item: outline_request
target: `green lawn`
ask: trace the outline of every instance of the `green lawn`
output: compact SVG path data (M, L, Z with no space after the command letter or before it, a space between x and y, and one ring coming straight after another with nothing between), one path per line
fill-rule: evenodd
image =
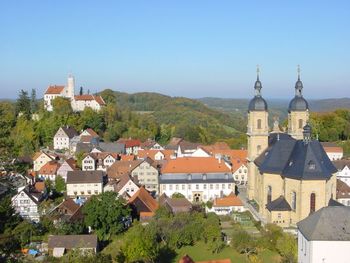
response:
M228 258L231 259L232 263L244 263L248 262L245 256L240 254L230 247L225 247L221 252L217 254L213 254L209 251L204 243L200 242L193 246L189 246L183 247L176 251L177 255L175 259L169 262L175 263L179 262L180 258L186 254L190 256L194 261L199 261L219 259L224 259ZM275 263L280 262L280 258L278 254L274 252L268 250L264 250L261 255L263 262L270 263Z

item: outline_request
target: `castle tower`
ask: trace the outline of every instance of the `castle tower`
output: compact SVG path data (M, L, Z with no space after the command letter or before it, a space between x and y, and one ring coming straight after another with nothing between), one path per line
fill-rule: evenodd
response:
M254 162L254 161L268 146L268 134L269 130L268 123L268 109L266 101L262 98L261 93L262 85L259 79L259 68L257 68L257 79L254 86L255 92L254 98L250 101L248 109L248 123L247 127L248 149L248 158L247 156L248 164L248 199L256 199L258 192L257 187L259 183L258 170Z
M304 99L302 94L303 84L300 78L300 68L298 65L298 79L295 85L295 96L290 102L288 110L288 134L294 138L299 140L303 138L303 128L309 120L309 109L308 102Z
M66 89L66 97L70 98L72 100L74 99L75 91L75 83L74 76L70 74L68 77Z

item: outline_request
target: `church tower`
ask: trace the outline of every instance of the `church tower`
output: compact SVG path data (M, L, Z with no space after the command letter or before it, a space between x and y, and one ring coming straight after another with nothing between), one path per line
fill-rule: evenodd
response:
M300 68L298 65L298 79L295 85L295 96L290 102L288 110L288 134L294 138L299 140L303 138L303 128L309 120L309 108L308 103L303 97L302 92L303 88L303 84L300 78Z
M70 74L68 77L66 89L66 97L72 99L70 100L74 100L75 90L75 83L74 76Z
M247 156L248 164L248 199L256 199L258 192L257 185L258 187L259 181L258 170L254 162L254 161L268 146L268 135L269 131L268 122L268 109L266 101L262 98L261 93L262 85L259 79L259 68L257 68L257 79L254 86L255 92L254 98L250 101L248 109L248 123L247 127L248 149L248 158Z

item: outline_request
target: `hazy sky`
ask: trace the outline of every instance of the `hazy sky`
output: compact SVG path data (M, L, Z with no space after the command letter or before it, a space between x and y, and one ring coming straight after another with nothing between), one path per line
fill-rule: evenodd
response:
M261 78L263 85L263 96L271 98L288 98L293 96L297 64L301 65L304 95L309 98L348 97L350 89L350 1L204 1L181 0L171 1L86 1L21 1L9 0L0 2L0 98L15 98L20 89L37 89L37 94L41 96L49 84L65 84L68 73L75 75L77 87L83 86L85 90L98 91L107 88L127 92L150 91L176 96L199 97L207 96L240 98L252 96L257 64L261 64Z

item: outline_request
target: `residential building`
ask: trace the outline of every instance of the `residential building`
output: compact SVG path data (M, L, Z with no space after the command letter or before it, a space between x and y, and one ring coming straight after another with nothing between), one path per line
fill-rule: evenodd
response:
M160 178L159 176L160 194L164 193L168 196L171 196L175 193L179 193L185 196L190 202L204 202L215 199L215 198L230 194L235 188L234 180L231 170L231 166L224 161L220 159L219 160L214 157L183 157L172 160L169 160L162 168Z
M130 205L132 209L132 213L134 218L138 218L142 221L144 221L152 217L159 206L157 202L146 189L142 186L141 186L139 190L128 200L128 204Z
M129 175L132 173L132 170L142 163L142 160L135 160L131 161L118 161L113 164L112 165L111 167L107 169L107 173L109 181L110 180L115 180L120 178L124 175L126 174Z
M230 160L232 167L232 169L233 177L237 185L247 185L248 181L248 172L247 161L244 159L232 159Z
M88 94L82 95L75 95L75 82L74 77L70 75L68 78L67 84L66 86L62 85L50 85L47 89L44 95L44 106L47 111L53 111L53 100L59 97L66 98L70 101L71 105L73 111L83 111L87 107L91 108L96 111L100 110L105 104L105 103L102 97L97 95L92 95Z
M45 164L51 161L55 160L55 156L51 155L48 153L42 151L34 154L33 161L33 170L34 172L38 172Z
M158 143L154 140L150 139L146 140L145 142L141 143L140 148L140 149L145 150L164 150L164 148Z
M345 206L350 206L350 186L344 182L338 179L337 178L337 182L336 197L337 201Z
M324 149L328 156L331 161L340 160L343 158L343 148L339 146L335 143L329 142L323 142L321 143Z
M162 194L159 199L159 205L167 208L170 212L174 214L179 213L186 213L191 212L193 207L191 203L186 198L182 197L171 198L166 195L167 194Z
M144 185L147 190L156 194L160 193L158 188L159 182L158 180L159 176L159 172L156 166L155 167L155 162L150 159L151 158L147 158L145 159L140 161L140 163L132 169L131 169L130 173L133 178L136 178L140 185Z
M337 168L338 172L337 174L337 178L345 183L350 186L350 161L349 159L345 159L343 160L339 160L333 161L333 165Z
M142 149L138 151L138 159L144 159L148 157L154 161L158 161L165 160L174 159L176 158L176 154L174 150L142 150Z
M117 180L109 181L104 187L104 192L108 191L112 191L117 192L119 196L124 196L126 193L128 197L132 197L139 189L140 188L128 174L125 174L122 176Z
M333 207L325 207L313 213L298 223L297 222L298 230L298 263L315 263L324 262L349 263L350 237L350 208L342 206L335 206Z
M82 170L85 171L90 171L99 170L106 171L110 167L117 161L118 155L117 153L99 152L93 152L88 154L87 154L82 161Z
M65 150L70 149L70 144L72 139L78 135L77 131L72 127L68 126L64 126L66 127L60 127L56 133L54 137L54 149L57 150Z
M243 204L239 197L237 196L232 192L227 196L226 196L219 198L215 198L211 209L207 208L208 213L209 212L213 212L218 215L228 215L232 213L233 212L243 212L247 209L245 209Z
M103 188L104 178L105 173L102 171L68 171L67 176L66 189L67 187L67 196L74 198L78 197L83 198L89 197L93 195L97 195L103 192Z
M39 178L42 180L48 180L55 181L58 169L60 168L60 163L57 162L59 161L51 161L42 166L41 168L37 174L38 178Z
M12 205L16 213L17 213L23 218L38 223L40 220L40 216L39 212L38 207L40 203L43 199L43 194L30 187L23 187L18 189L18 193L12 197Z
M279 132L269 133L268 120L268 105L261 95L262 85L258 77L254 87L256 96L249 102L248 113L248 180L248 198L258 204L260 216L268 223L274 222L283 227L295 226L297 222L305 218L310 214L326 206L336 195L336 169L330 160L319 141L311 138L311 127L308 123L309 109L308 104L302 94L303 85L299 76L295 86L295 96L289 103L288 134Z
M85 143L89 143L98 144L99 142L100 137L99 136L93 129L89 128L86 129L80 133L79 138L80 136L80 142Z
M72 171L77 170L76 163L76 161L72 158L68 158L70 159L65 160L60 166L57 171L57 175L61 176L66 182L67 179L67 175L68 171Z
M48 246L49 254L55 257L61 257L68 252L72 250L79 250L83 252L91 252L95 254L98 250L98 240L96 235L52 235L48 237Z
M126 154L127 154L137 155L139 150L141 146L141 141L136 139L126 139L122 138L118 140L117 143L121 143L125 144L125 150Z
M82 206L78 205L80 204L75 203L73 199L68 198L63 201L51 212L50 216L54 221L54 223L63 222L74 222L83 220Z

